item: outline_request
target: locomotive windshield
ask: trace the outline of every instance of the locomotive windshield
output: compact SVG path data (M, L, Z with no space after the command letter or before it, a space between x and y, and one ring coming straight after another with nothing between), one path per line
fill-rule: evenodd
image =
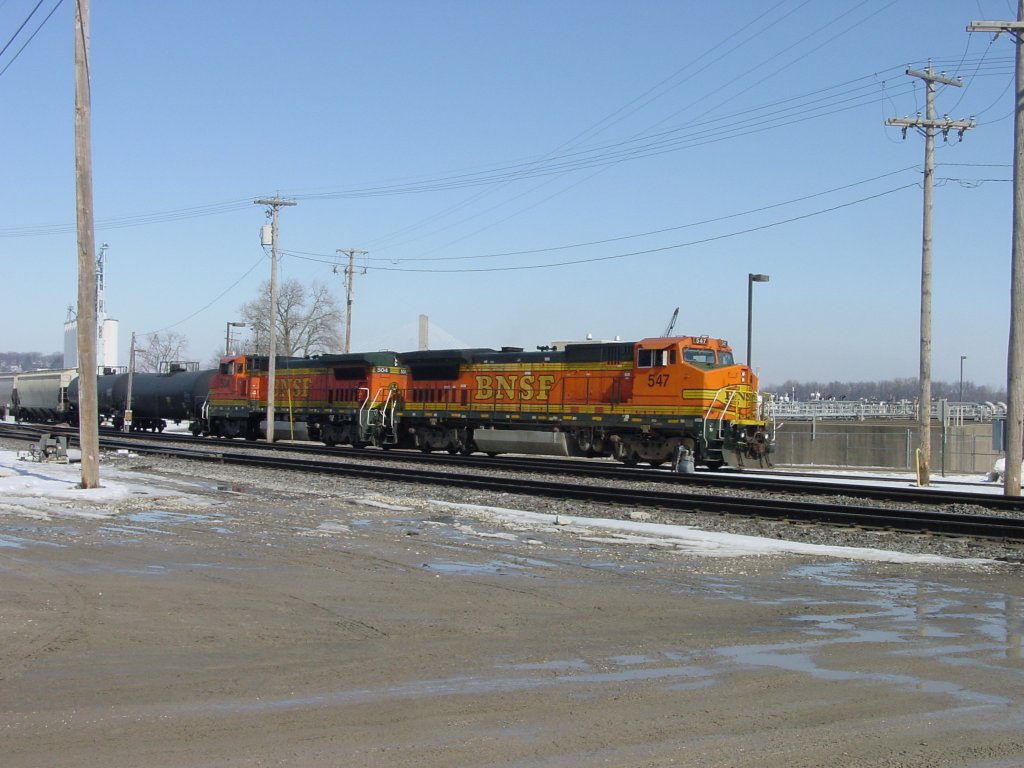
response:
M730 351L718 351L716 360L716 351L708 348L686 348L684 351L684 360L690 364L711 367L715 367L730 366L735 364L733 356Z
M714 366L716 363L714 350L706 348L686 348L684 351L684 360L689 363L696 365Z

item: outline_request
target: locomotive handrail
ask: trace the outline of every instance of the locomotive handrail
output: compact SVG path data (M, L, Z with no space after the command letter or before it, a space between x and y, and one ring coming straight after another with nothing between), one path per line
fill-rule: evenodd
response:
M722 407L720 416L718 417L717 438L721 439L723 435L723 426L725 417L729 411L729 408L735 396L735 390L729 389L729 398ZM728 388L719 388L716 392L709 406L705 415L705 420L712 421L711 414L721 395Z
M717 390L712 398L705 415L705 420L711 422L718 421L717 434L718 439L723 437L723 427L725 419L729 414L735 400L743 399L748 395L741 389L741 385L728 385ZM712 414L724 393L728 393L728 397L724 404L720 406L720 413L716 420ZM733 411L737 417L742 416L741 409L738 404ZM755 403L755 417L761 416L756 411Z

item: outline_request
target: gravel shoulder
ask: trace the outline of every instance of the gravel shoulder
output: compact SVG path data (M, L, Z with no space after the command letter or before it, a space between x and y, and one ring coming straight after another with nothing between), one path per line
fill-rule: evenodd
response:
M0 499L0 728L5 766L377 766L821 766L1009 766L1024 762L1021 568L1005 547L924 538L695 517L693 525L738 533L970 558L1004 557L981 564L876 562L825 556L771 554L723 557L574 525L523 524L442 502L472 503L569 516L631 514L526 498L474 498L462 490L336 480L144 459L123 459L103 465L104 475L131 478L154 491L96 505L68 501L41 507Z

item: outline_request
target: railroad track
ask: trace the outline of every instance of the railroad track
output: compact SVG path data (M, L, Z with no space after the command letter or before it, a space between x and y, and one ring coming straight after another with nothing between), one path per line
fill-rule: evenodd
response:
M696 492L687 484L686 476L642 471L642 481L667 485L665 489L650 490L629 486L525 479L521 477L468 473L462 461L456 472L431 469L373 461L345 462L341 456L324 457L322 449L314 459L297 450L277 451L272 455L258 454L247 448L261 447L265 453L269 447L259 443L221 442L214 445L232 450L209 450L210 440L201 441L204 450L186 447L190 440L172 440L182 446L170 445L166 439L149 447L135 437L117 437L118 433L101 434L101 445L110 448L124 448L219 464L395 482L441 485L494 493L502 493L595 502L614 506L653 508L679 516L679 522L686 523L685 516L696 512L753 517L774 520L1024 542L1024 516L964 514L936 509L920 509L872 506L855 502L850 496L865 496L863 487L833 486L844 499L782 499L759 496L738 496ZM954 494L958 504L965 495L973 506L991 509L1003 503L1004 497L975 494ZM921 493L914 501L936 505L950 493ZM786 491L807 493L804 483L785 485ZM637 479L616 470L614 477L620 481ZM378 452L383 458L418 455ZM480 461L477 467L494 470L497 464ZM513 462L497 462L518 472L521 466ZM550 472L549 464L562 462L545 462L545 472Z
M880 485L864 485L808 479L804 474L797 481L791 473L765 473L757 470L739 471L702 471L689 475L682 475L663 469L637 468L598 459L571 459L510 456L489 457L481 455L462 456L443 453L426 454L413 451L385 451L369 448L351 448L275 443L273 450L336 460L355 459L361 462L399 462L417 466L445 466L477 471L497 470L600 480L639 482L689 488L729 489L740 492L764 492L796 495L849 497L891 503L939 506L969 505L1000 513L1024 513L1024 496L1010 496L947 490L937 484L927 488L891 483ZM173 445L194 445L218 449L227 446L233 451L265 451L269 448L264 442L199 438L181 434L125 433L101 430L101 439L121 437L139 442L161 442ZM74 439L76 431L67 429L66 433Z

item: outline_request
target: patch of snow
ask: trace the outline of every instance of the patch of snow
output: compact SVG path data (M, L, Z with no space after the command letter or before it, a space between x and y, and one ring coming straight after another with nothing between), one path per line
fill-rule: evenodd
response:
M502 508L432 500L434 505L463 511L474 515L491 517L517 526L526 531L544 530L573 533L589 540L605 543L636 544L665 547L713 557L732 557L775 554L799 554L878 562L976 565L990 564L995 561L979 558L960 559L928 554L910 554L886 550L813 544L726 533L704 531L691 526L665 524L548 514ZM608 536L594 537L594 529L614 532Z

